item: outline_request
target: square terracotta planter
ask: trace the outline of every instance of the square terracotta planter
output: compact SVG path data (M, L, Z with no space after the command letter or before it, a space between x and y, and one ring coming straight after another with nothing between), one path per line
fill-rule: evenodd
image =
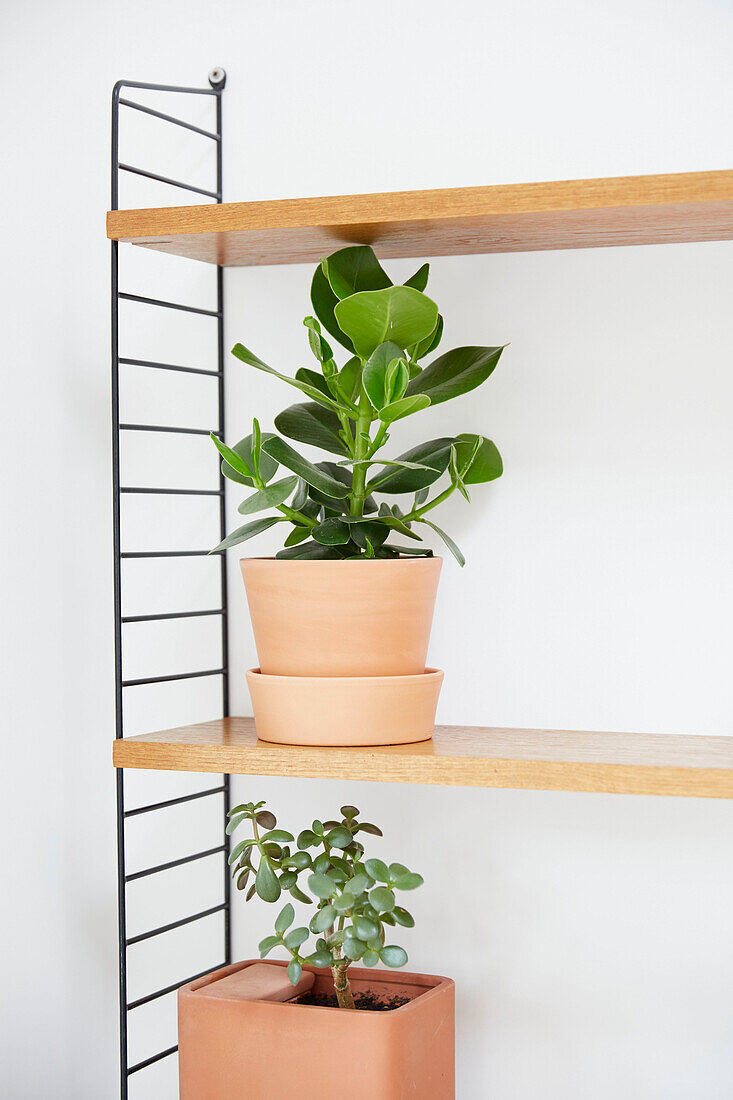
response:
M178 992L180 1100L231 1100L232 1096L254 1100L407 1100L455 1100L454 1034L454 981L444 977L350 967L349 976L354 993L370 990L388 998L397 995L410 997L409 1003L391 1011L353 1011L269 1000L243 999L225 985L217 992L218 980L257 963L253 959L222 969L182 987ZM303 967L315 975L313 992L334 992L330 970Z

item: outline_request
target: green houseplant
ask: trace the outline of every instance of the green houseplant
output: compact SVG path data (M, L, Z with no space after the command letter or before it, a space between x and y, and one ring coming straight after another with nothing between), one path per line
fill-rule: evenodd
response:
M307 926L294 926L295 908L289 900L277 913L273 933L260 942L261 959L279 947L290 961L246 959L194 980L178 990L180 1100L215 1100L227 1096L337 1097L343 1094L392 1100L413 1096L431 1100L450 1100L454 1095L454 983L446 977L402 972L407 956L403 948L389 942L395 928L413 927L413 918L398 902L424 880L401 864L367 858L362 842L365 836L382 836L378 827L360 819L357 808L343 805L339 819L315 822L296 836L280 827L263 802L249 802L230 810L229 833L244 825L249 834L234 847L229 858L238 888L275 905L287 894L300 904L315 901L315 910Z
M402 947L385 943L387 930L396 926L414 927L413 915L397 904L397 892L412 891L423 884L423 878L400 863L385 864L382 860L365 858L365 850L357 834L383 836L378 826L359 820L359 809L348 805L341 807L341 820L315 821L296 836L278 827L276 817L259 802L239 805L229 812L228 834L248 822L253 834L237 843L229 857L238 890L246 890L247 902L256 895L266 902L276 903L286 891L298 902L317 905L308 927L291 928L296 912L288 902L275 919L274 932L259 943L261 959L280 946L291 956L286 970L293 986L300 981L303 963L331 970L339 1008L355 1008L348 976L349 965L362 959L363 966L374 967L380 962L389 967L403 967L409 958Z
M398 421L473 390L488 379L499 360L503 347L460 347L444 353L424 368L420 362L440 344L444 323L437 306L425 293L430 267L426 263L403 285L394 286L370 246L351 246L335 252L317 266L310 289L314 314L303 321L318 369L300 368L293 377L280 373L238 342L231 353L249 366L272 375L305 394L309 401L292 405L275 418L276 433L262 432L255 418L252 433L229 448L212 433L212 439L222 456L224 476L255 491L238 507L241 514L269 513L238 527L216 548L221 550L243 543L279 523L288 524L280 559L338 559L430 555L432 551L422 543L421 526L435 531L462 566L465 559L452 539L426 516L456 490L469 500L468 486L499 478L503 464L495 444L480 434L468 433L431 439L389 459L382 454ZM319 448L337 458L312 463L282 437ZM324 329L350 353L345 363L338 367ZM450 483L431 497L429 488L446 473ZM413 498L409 504L376 500L376 496ZM409 544L390 542L389 538L409 539ZM280 466L289 473L275 480Z
M465 559L453 539L432 521L433 510L456 491L468 500L470 487L500 477L503 462L493 441L470 432L433 438L394 455L387 447L401 420L476 389L492 375L503 347L461 346L424 362L440 344L444 324L435 302L425 294L429 271L426 263L403 285L394 285L369 246L351 246L337 251L317 265L310 288L314 314L304 319L315 365L286 376L239 343L232 353L248 366L274 376L307 397L276 415L273 432L263 431L255 418L251 434L231 447L212 434L227 479L253 490L238 507L247 520L216 547L219 552L248 541L276 525L284 525L284 544L274 559L247 558L241 564L260 665L246 673L259 736L265 740L314 744L369 744L414 742L431 737L443 672L426 667L426 654L441 563L422 536L436 532L462 566ZM330 458L312 462L292 442L324 450ZM329 337L345 348L345 360L338 365Z

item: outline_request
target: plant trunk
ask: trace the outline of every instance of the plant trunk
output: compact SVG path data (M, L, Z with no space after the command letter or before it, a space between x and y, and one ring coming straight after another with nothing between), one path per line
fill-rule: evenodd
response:
M346 1009L355 1009L353 996L347 974L348 962L344 961L332 967L332 971L334 980L334 985L339 1007Z

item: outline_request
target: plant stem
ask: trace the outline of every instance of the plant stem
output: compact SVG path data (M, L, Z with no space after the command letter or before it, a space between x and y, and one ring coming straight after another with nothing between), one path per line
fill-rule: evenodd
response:
M366 458L370 449L370 441L368 440L369 428L371 421L371 404L366 392L362 391L359 403L359 415L356 423L355 434L355 459L360 460ZM363 465L356 465L354 469L352 481L351 512L353 516L362 516L366 491L365 491L367 467Z
M444 501L455 490L456 486L452 483L448 488L424 505L418 508L414 508L402 518L405 521L412 521L421 518L422 515Z
M332 971L334 982L334 987L338 1002L339 1007L345 1009L355 1009L355 1005L352 992L347 974L349 964L349 960L340 960L332 967Z

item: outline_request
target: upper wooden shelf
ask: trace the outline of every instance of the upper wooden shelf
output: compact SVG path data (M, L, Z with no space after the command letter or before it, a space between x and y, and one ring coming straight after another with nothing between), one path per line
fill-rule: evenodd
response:
M116 767L150 769L510 788L721 798L733 798L733 737L625 734L501 729L458 726L436 727L434 740L414 745L359 748L326 748L281 746L258 741L252 718L230 718L114 741L113 760Z
M522 184L149 209L111 211L107 216L108 237L207 262L236 266L313 262L344 244L372 243L383 257L412 257L733 239L733 171L706 172Z

